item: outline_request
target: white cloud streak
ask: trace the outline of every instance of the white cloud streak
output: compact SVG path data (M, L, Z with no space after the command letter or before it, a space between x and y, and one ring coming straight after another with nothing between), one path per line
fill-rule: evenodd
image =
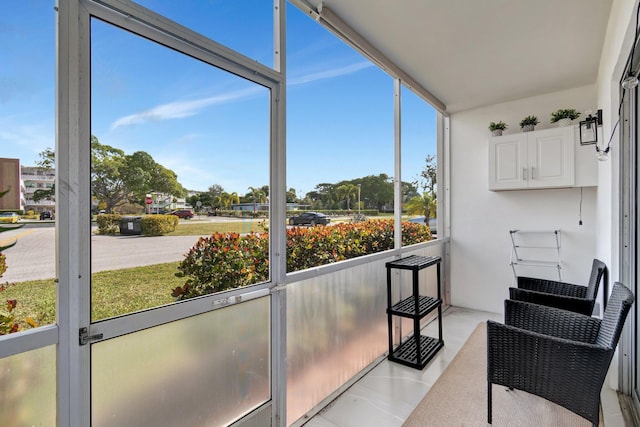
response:
M211 106L234 101L242 98L246 98L259 93L262 89L258 87L252 87L247 89L216 96L188 101L181 101L164 104L154 107L148 110L119 118L111 126L111 130L124 126L134 125L151 121L159 121L175 119L187 117L195 115L204 108Z
M359 71L374 66L371 62L364 61L338 68L331 69L309 74L300 77L288 79L288 84L292 86L315 82L321 80L329 79L346 75L355 73Z
M122 117L113 122L110 129L114 130L121 127L144 123L152 121L159 121L177 119L192 116L197 114L203 109L210 106L225 103L252 96L260 92L262 88L256 87L252 87L247 89L206 98L187 101L180 101L163 104L142 112L137 113ZM288 86L295 86L352 74L374 65L370 62L365 61L341 67L308 74L300 77L289 79Z

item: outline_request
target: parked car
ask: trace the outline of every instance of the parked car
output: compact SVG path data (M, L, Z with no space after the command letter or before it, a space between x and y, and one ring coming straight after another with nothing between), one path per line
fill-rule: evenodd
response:
M313 212L305 212L301 214L289 218L289 225L309 225L314 226L319 224L326 225L330 222L330 218L325 215L321 213Z
M48 219L50 220L54 219L53 215L51 211L44 211L40 213L40 215L39 219L42 220Z
M2 212L4 213L0 213L0 222L3 223L16 223L19 221L20 217L14 212Z
M185 219L189 219L193 218L194 214L191 210L187 209L180 209L169 212L169 215L175 215L181 218Z

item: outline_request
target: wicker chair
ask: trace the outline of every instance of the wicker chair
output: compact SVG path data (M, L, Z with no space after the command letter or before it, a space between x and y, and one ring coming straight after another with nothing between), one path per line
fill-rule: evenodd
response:
M487 330L488 424L492 423L492 384L497 384L534 394L557 404L587 419L597 426L599 419L600 393L626 318L635 298L630 290L616 281L602 320L568 311L519 301L505 301L505 324L487 321Z
M604 275L606 284L606 279L607 266L601 261L594 258L588 285L582 286L563 282L526 277L517 277L517 288L509 288L510 299L529 302L542 305L559 308L587 315L591 315L594 308L599 286Z

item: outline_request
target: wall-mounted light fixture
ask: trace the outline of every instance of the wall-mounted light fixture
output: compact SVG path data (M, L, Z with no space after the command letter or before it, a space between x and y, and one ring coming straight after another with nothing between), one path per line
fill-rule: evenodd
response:
M580 137L580 141L581 145L597 144L598 139L597 130L598 125L602 125L602 110L598 110L596 116L593 116L589 113L585 120L579 122Z

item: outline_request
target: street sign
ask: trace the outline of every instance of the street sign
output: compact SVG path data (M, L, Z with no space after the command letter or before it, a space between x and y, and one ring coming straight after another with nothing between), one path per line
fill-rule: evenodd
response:
M148 205L153 203L153 201L151 197L146 197L145 201L146 205L147 203Z

